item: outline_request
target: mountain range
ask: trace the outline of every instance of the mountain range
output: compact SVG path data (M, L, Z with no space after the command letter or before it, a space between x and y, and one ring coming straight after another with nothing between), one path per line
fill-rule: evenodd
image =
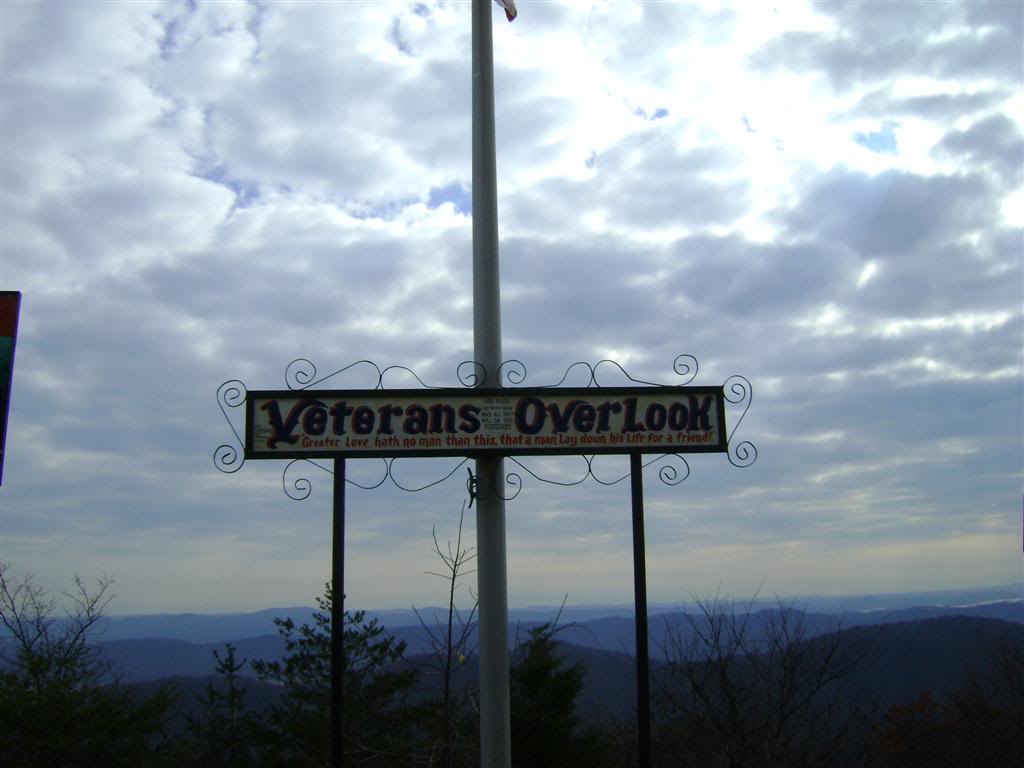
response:
M849 681L854 694L880 708L911 701L922 690L948 694L962 685L969 673L982 667L993 643L1005 638L1024 647L1024 586L1012 585L993 589L960 591L932 594L809 599L800 601L760 600L735 603L720 601L660 611L652 606L649 622L652 675L655 681L679 649L688 647L696 633L706 631L710 614L723 610L746 620L752 649L762 643L770 626L784 619L806 640L837 635L843 643L871 643L871 661ZM148 688L159 680L174 679L185 698L204 689L216 669L213 653L231 641L239 659L281 659L285 642L274 630L273 618L291 617L297 624L311 621L314 611L308 607L285 607L250 613L105 617L95 641L122 680ZM561 608L540 606L510 613L509 643L512 648L534 627L557 620L557 638L566 664L582 664L587 673L579 702L580 709L590 719L629 717L633 711L636 674L634 621L626 606L585 606ZM413 659L431 653L430 629L438 630L447 611L429 608L418 611L423 622L407 622L417 614L403 611L367 612L406 645L406 656ZM248 666L242 672L254 701L269 702L276 696L275 689L252 678ZM470 664L459 684L472 684L476 664ZM469 645L475 647L475 634L471 634Z

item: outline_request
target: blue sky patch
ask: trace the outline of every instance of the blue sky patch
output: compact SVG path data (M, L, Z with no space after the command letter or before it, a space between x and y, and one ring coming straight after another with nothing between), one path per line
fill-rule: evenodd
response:
M858 133L854 135L854 141L874 152L884 154L898 154L898 145L895 130L899 125L899 123L886 121L878 131L867 133Z
M458 213L468 215L472 213L472 202L471 187L459 181L445 186L432 188L429 193L427 204L429 208L434 209L447 202L451 202Z
M221 164L208 170L197 173L199 177L224 186L231 190L236 195L235 208L241 208L247 207L259 198L260 194L258 184L253 183L229 177Z

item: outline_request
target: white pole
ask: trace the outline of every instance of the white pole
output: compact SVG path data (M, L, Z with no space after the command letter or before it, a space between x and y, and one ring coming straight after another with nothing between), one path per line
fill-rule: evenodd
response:
M472 35L473 175L472 179L474 359L483 366L485 387L499 387L498 369L502 361L500 314L492 40L491 0L474 0L472 4ZM506 552L504 500L498 495L504 491L504 463L502 457L477 459L478 494L476 523L477 531L479 622L480 711L480 751L482 768L510 768L509 663L508 653Z

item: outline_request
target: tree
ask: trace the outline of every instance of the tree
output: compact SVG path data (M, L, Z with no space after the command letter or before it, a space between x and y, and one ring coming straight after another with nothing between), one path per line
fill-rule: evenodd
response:
M216 672L223 680L223 685L210 684L199 702L199 714L186 715L185 749L188 755L187 760L193 764L210 768L242 768L253 765L261 726L256 717L248 710L245 700L247 691L239 685L238 676L247 664L247 660L237 661L236 648L227 642L223 658L215 649Z
M662 764L676 766L784 766L794 768L843 764L847 750L852 748L851 730L863 721L854 703L844 698L843 683L868 660L870 645L835 632L809 639L803 612L781 605L775 610L754 615L717 599L698 602L700 615L686 618L688 631L670 630L664 649L667 662L658 676L656 748Z
M561 610L554 620L531 629L526 640L517 644L512 654L510 677L511 750L513 766L525 768L560 768L564 766L587 766L591 768L623 764L623 748L627 746L617 731L583 725L577 711L577 702L584 685L586 670L582 663L567 663L556 636L559 631L570 625L558 626Z
M513 654L513 664L510 674L510 699L513 765L537 768L556 767L572 764L573 741L578 723L576 700L582 689L585 671L581 664L566 665L562 656L557 653L556 624L549 622L530 630L526 641L519 644Z
M871 747L872 765L878 768L955 767L997 768L1024 764L1024 645L1008 631L1006 636L993 641L987 652L984 665L970 671L965 686L938 701L931 691L923 691L912 704L891 706L873 732Z
M434 615L434 626L430 626L414 607L415 612L431 643L431 653L416 664L427 673L428 684L432 684L438 692L436 700L428 703L427 708L435 725L431 756L436 755L438 764L444 768L476 764L478 760L478 752L471 742L478 731L475 719L468 710L472 699L471 687L467 684L458 689L455 676L470 666L475 651L470 642L475 627L476 601L466 616L456 606L456 595L461 578L476 571L467 567L475 558L472 548L462 548L462 534L465 506L462 506L455 545L449 540L445 549L440 548L435 529L432 528L433 550L444 566L443 572L427 572L447 582L448 591L448 606L446 619L443 623Z
M148 766L160 762L163 727L174 699L172 689L165 687L149 698L138 699L114 674L96 646L88 643L113 595L111 579L100 579L94 592L76 575L73 590L64 593L63 617L58 600L34 584L31 574L18 582L9 580L6 568L0 564L0 724L0 761L6 766Z
M405 644L396 642L375 620L365 622L365 613L344 613L344 757L346 765L403 766L408 764L411 748L419 739L415 714L409 703L416 679L416 669L395 667L403 655ZM282 661L252 661L251 666L260 678L282 685L284 692L280 701L269 710L268 761L275 766L326 766L330 758L331 609L333 598L331 585L327 583L324 597L317 599L319 611L314 614L314 624L297 626L290 618L274 620L285 641L286 655Z

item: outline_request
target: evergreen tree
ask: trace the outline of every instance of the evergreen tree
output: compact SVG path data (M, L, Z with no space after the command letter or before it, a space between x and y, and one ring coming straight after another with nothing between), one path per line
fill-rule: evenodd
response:
M513 765L534 768L553 768L576 764L577 726L576 700L583 686L584 668L581 664L565 665L564 660L557 652L556 627L551 622L530 630L528 640L520 645L514 653L510 679L512 755Z
M407 766L414 747L419 741L416 712L409 701L416 679L415 669L398 668L405 646L386 633L376 620L366 622L364 612L346 613L344 635L345 662L344 675L344 765ZM281 661L252 661L251 666L261 678L284 686L282 698L269 712L268 750L270 764L282 766L328 765L330 757L331 612L333 595L329 583L322 598L318 598L319 611L314 614L314 624L297 626L291 619L274 619L286 645L286 657Z
M247 664L247 660L237 661L235 647L227 642L223 658L215 649L216 671L222 680L220 685L212 684L207 687L205 694L199 701L199 713L185 716L187 724L184 746L188 762L206 768L246 768L254 763L255 745L259 740L260 723L248 709L245 700L247 691L239 685L238 676Z

